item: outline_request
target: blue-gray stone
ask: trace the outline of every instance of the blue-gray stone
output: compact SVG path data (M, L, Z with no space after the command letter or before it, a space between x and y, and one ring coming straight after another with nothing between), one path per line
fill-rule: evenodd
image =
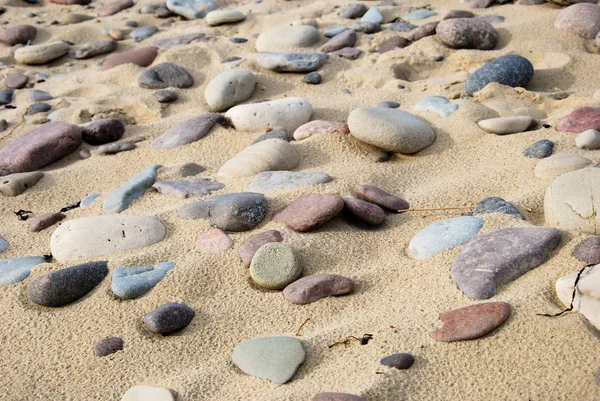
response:
M417 259L428 259L438 254L455 248L468 242L479 233L485 222L477 217L465 216L455 218L439 221L425 228L415 235L410 242L408 250L411 256Z
M217 4L211 0L167 0L167 8L172 12L178 15L180 15L190 20L199 18L203 18L209 12L218 8Z
M147 38L151 36L158 31L157 27L153 25L149 25L151 26L146 26L134 29L130 34L130 35L134 40L136 42L140 42Z
M0 91L0 105L4 105L12 103L14 91L13 89L8 89L6 90Z
M437 15L437 13L433 11L425 9L420 9L404 15L401 17L405 19L419 20L428 18L432 16Z
M0 286L3 286L20 282L24 280L29 276L32 269L39 264L47 262L45 257L22 257L0 260Z
M362 17L367 11L367 6L361 3L356 3L347 6L341 9L338 14L340 17L348 19L354 19Z
M256 54L256 60L261 67L272 71L281 72L310 72L319 69L327 62L328 56L324 53L290 53L268 52L261 52Z
M35 89L30 92L29 97L29 102L33 103L47 101L53 99L52 95L51 95L47 92L40 90Z
M367 22L380 24L384 22L384 18L382 14L378 8L376 7L372 7L362 16L361 21L363 22Z
M278 129L276 130L270 131L260 136L255 140L254 140L253 144L269 139L275 138L284 140L288 142L292 141L293 139L293 135L282 129Z
M505 21L505 17L496 15L487 15L485 16L481 16L477 17L479 18L486 21L491 24L499 23L503 23Z
M319 172L304 172L282 171L265 171L257 174L253 179L247 189L248 191L257 192L285 189L301 186L315 185L329 182L333 180L328 174Z
M525 220L525 219L515 206L511 203L499 197L488 197L479 202L474 209L473 215L480 215L492 213L500 213L510 215L521 220Z
M441 117L448 117L453 113L459 108L458 104L453 103L445 97L439 96L433 96L422 99L415 107L415 110L420 111L428 111L437 113Z
M237 44L246 43L248 40L249 39L236 37L230 39L231 42Z
M552 155L553 151L554 143L547 139L543 139L536 142L527 148L523 153L527 157L540 159L548 157Z
M393 101L385 101L378 104L377 107L389 108L393 109L398 108L400 107L400 103Z
M233 363L241 369L246 374L262 379L266 379L274 383L282 384L288 382L294 375L297 369L305 360L306 354L301 341L294 337L282 337L264 337L247 340L239 344L234 350L232 356Z
M409 32L413 30L414 29L418 28L418 26L404 21L399 21L401 22L396 22L392 24L389 28L389 29L393 31L404 32Z
M87 196L80 202L80 207L86 207L88 206L96 200L102 194L91 194Z
M111 289L114 294L120 298L125 299L132 299L142 296L156 286L159 282L163 280L167 273L169 271L175 267L175 263L169 262L162 262L157 264L154 268L150 266L137 266L125 268L117 267L113 272Z
M381 28L380 24L371 22L364 22L360 21L362 22L357 22L352 25L350 28L356 32L360 32L368 34L380 32Z
M107 196L103 203L102 211L109 213L118 213L128 208L134 200L138 199L144 195L147 189L151 188L155 181L157 176L157 170L163 166L160 165L153 165L144 169L137 175L128 181L118 189Z
M0 237L0 253L4 252L8 247L9 244L8 243L4 238Z
M476 92L482 89L488 84L494 82L513 87L524 87L532 78L534 74L534 68L530 61L523 57L518 55L510 54L498 58L486 64L475 71L468 79L466 83L466 90L468 95L472 95Z
M102 34L105 35L109 35L110 29L108 28L103 28L101 31Z
M50 105L46 103L36 103L29 108L27 112L27 115L33 115L38 113L45 112L49 111L51 109L51 105Z
M48 75L44 73L36 73L35 76L36 81L40 82L41 81L46 81L44 80L48 79Z
M328 30L324 33L325 37L330 38L331 38L347 30L349 28L342 26L340 27L336 27Z
M320 84L322 80L322 79L321 75L317 72L310 72L303 77L303 81L306 83L313 84Z

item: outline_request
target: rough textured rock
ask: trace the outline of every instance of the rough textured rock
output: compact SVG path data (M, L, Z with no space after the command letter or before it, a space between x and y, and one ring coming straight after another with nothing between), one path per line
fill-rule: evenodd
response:
M37 34L37 30L34 26L28 25L19 25L11 27L4 30L0 33L0 42L1 42L7 45L14 46L18 44L22 44L25 45L34 40Z
M47 263L47 261L44 257L38 256L31 257L21 257L5 259L0 260L0 286L8 285L20 282L26 279L30 274L33 268L38 265L43 263ZM4 251L7 245L5 245Z
M540 159L548 157L552 155L554 144L553 142L547 139L543 139L536 142L524 150L523 154L527 157L532 158L536 158Z
M347 124L342 122L322 120L313 120L299 127L295 130L293 136L296 141L306 139L314 135L326 134L330 134L334 133L339 134L346 135L350 132Z
M328 53L348 47L352 47L355 45L357 38L356 32L351 29L343 32L333 37L320 48L320 52Z
M484 221L476 217L466 216L460 216L460 217L439 221L426 227L415 235L411 240L409 244L408 251L411 256L417 259L428 259L438 254L455 248L468 242L476 236L484 225Z
M222 124L224 121L223 115L216 113L210 113L186 120L171 128L154 140L151 146L156 149L169 149L188 144L199 140L206 136L217 123Z
M472 299L487 299L496 295L497 287L512 281L543 263L552 251L559 244L561 237L560 231L554 228L534 227L519 227L517 228L505 228L476 236L459 255L452 266L451 273L454 282L465 295Z
M51 212L53 213L47 213L35 216L35 217L29 220L29 224L28 228L30 232L38 232L43 230L53 225L58 222L63 220L67 216L61 213Z
M195 315L195 311L187 305L182 303L167 303L144 315L143 320L147 328L152 332L162 334L168 334L182 329L189 325Z
M282 289L302 275L302 267L296 257L293 248L288 244L280 242L272 242L264 245L258 249L252 259L249 270L252 280L261 287L275 290Z
M331 52L331 54L351 60L354 60L358 58L362 53L362 51L358 49L351 47L347 47Z
M255 144L243 150L225 163L218 171L218 175L225 178L234 178L252 176L258 173L265 171L292 170L300 164L300 155L293 145L281 139L269 139Z
M239 105L228 110L225 116L236 129L243 131L256 131L268 129L282 128L289 132L293 132L300 126L308 122L313 112L311 104L306 99L298 97L287 98L259 103Z
M468 79L466 85L466 90L468 95L472 95L476 92L482 89L488 84L492 82L496 82L500 84L515 87L524 87L532 79L534 72L534 68L530 61L523 57L515 54L510 54L498 58L486 64L475 71Z
M516 207L512 203L505 200L499 197L488 197L479 202L475 207L473 211L473 216L478 216L491 213L499 213L506 214L519 219L526 220Z
M157 47L153 46L148 46L110 55L105 59L100 70L106 70L121 65L130 63L142 67L146 67L152 64L158 53Z
M406 353L396 353L398 354L393 354L384 358L380 359L380 364L385 366L392 367L397 369L404 370L409 368L413 365L414 361L414 357L410 354Z
M565 173L581 169L588 166L593 162L589 159L573 154L558 154L540 160L534 169L535 176L539 178L553 179Z
M119 337L108 337L110 338L105 338L95 343L93 349L95 355L99 357L107 356L116 352L123 349L124 343L123 339Z
M249 99L253 94L256 84L256 77L252 72L244 70L234 69L222 73L210 81L205 90L205 99L211 111L220 111L225 110Z
M575 110L562 119L557 126L558 131L562 131L580 133L590 129L600 130L600 108L583 107Z
M124 268L118 267L113 270L112 278L111 291L118 297L122 299L132 299L137 298L145 294L157 285L161 281L165 278L168 272L175 267L175 263L169 262L160 262L154 268L150 266L136 266Z
M313 230L320 226L334 217L343 209L344 201L340 196L331 194L306 194L301 196L274 216L273 221L284 224L296 231L305 232Z
M274 52L261 52L256 54L256 62L263 68L277 72L308 72L317 70L327 63L327 55L324 53L316 53Z
M238 249L238 253L245 267L249 267L251 263L252 259L259 248L268 243L281 242L283 241L283 236L279 231L275 230L269 230L252 236L245 241Z
M67 43L60 41L56 42L53 42L36 45L22 47L16 50L14 54L14 57L17 62L24 64L28 64L32 65L43 64L56 59L68 53L70 47Z
M557 29L574 33L586 39L594 39L600 30L600 8L598 5L589 3L579 3L571 5L560 12L560 13L557 17L554 25Z
M183 177L195 176L206 170L205 168L195 163L184 163L184 164L180 166L179 171L180 175Z
M288 189L299 186L305 186L321 184L329 182L333 180L327 173L313 172L274 171L266 171L256 174L247 189L248 191L257 192L264 192L274 190Z
M33 171L35 172L18 173L7 175L0 179L0 193L7 196L17 196L36 185L43 177L45 173L38 171Z
M377 205L363 200L351 197L344 197L344 207L351 215L366 223L373 225L381 225L385 220L385 213L383 209Z
M230 236L225 233L221 230L217 228L214 228L199 236L196 242L196 249L202 252L209 253L223 253L233 248L234 243Z
M216 191L225 187L225 185L217 181L205 178L194 178L187 180L175 180L161 181L154 184L153 186L158 192L184 199L187 198L200 197L209 195Z
M138 85L143 88L150 89L164 89L169 87L182 88L190 88L194 83L194 79L184 68L172 63L161 63L142 72L138 77Z
M415 28L408 33L407 39L411 42L415 42L425 37L431 36L436 33L437 26L440 22L436 21L435 22L431 22Z
M155 181L157 176L157 171L163 166L159 165L153 165L144 169L134 177L129 180L119 188L107 196L103 202L102 211L109 213L118 213L126 209L136 200L142 197L145 193L147 189L151 188Z
M408 209L409 205L407 201L397 196L391 194L373 185L361 185L358 190L358 195L365 200L375 204L389 211L397 213L400 210Z
M459 49L467 49L490 50L494 49L498 42L498 34L494 27L489 23L481 19L473 18L454 18L441 21L436 28L436 32L439 39L446 45L452 48Z
M260 34L256 40L256 50L260 52L269 52L292 51L297 48L301 48L308 47L316 43L320 40L320 34L318 30L312 26L302 25L284 26L270 29Z
M502 135L518 133L526 131L535 120L529 116L516 116L514 117L504 117L482 120L478 122L479 127L485 131L491 133Z
M573 251L573 256L578 259L588 264L600 264L600 237L591 237L587 238L577 245Z
M354 288L354 284L352 280L343 276L335 274L316 274L301 278L286 286L283 292L284 297L295 304L308 304L330 296L338 296L348 294L352 292Z
M29 80L29 78L27 75L19 73L14 73L16 74L6 74L5 79L5 83L8 88L15 89L21 89L26 86Z
M102 119L91 122L82 128L82 138L84 142L93 145L100 145L119 140L123 135L125 131L125 126L119 119Z
M453 310L443 313L439 317L443 323L443 327L431 333L431 337L438 341L445 342L450 342L475 339L479 338L493 331L502 325L511 316L511 308L509 304L504 302L492 302L472 305L462 308Z

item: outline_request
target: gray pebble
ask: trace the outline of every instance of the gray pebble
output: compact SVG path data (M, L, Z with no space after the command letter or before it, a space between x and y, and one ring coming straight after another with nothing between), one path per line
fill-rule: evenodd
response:
M162 334L166 334L183 329L191 322L195 315L195 311L188 306L182 303L169 303L161 306L146 314L143 319L146 326L151 332Z
M317 72L309 72L311 73L307 74L303 77L303 81L306 83L313 84L320 84L322 79L321 75Z

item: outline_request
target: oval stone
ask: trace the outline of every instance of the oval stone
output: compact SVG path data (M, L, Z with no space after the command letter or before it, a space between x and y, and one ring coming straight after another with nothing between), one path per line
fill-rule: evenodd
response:
M282 128L289 132L293 132L300 126L306 123L310 120L313 111L312 106L308 100L298 97L290 97L288 98L258 103L239 105L232 108L225 114L225 118L229 120L236 129L244 131L261 131L268 129Z
M260 52L279 51L289 51L298 48L308 47L316 43L320 40L320 33L316 28L306 25L298 25L294 26L287 26L272 28L260 34L256 41L256 50Z
M70 47L67 43L60 41L56 42L53 42L36 45L22 47L16 50L14 54L14 57L17 62L24 64L29 64L34 65L39 64L43 64L58 58L68 53Z
M207 232L200 235L196 241L196 249L201 252L215 254L224 253L233 248L233 241L230 236L225 233L220 229L214 228Z
M380 364L386 366L391 367L402 370L410 368L414 362L414 358L411 354L405 353L396 353L398 354L393 354L384 358L380 359Z
M190 307L182 303L169 303L163 305L144 315L143 320L147 328L152 332L162 334L168 334L183 329L191 322L195 315L195 311Z
M37 30L34 26L28 25L17 25L6 29L0 33L0 42L4 43L8 45L13 46L19 44L25 45L30 42L34 40L37 34Z
M294 253L293 248L288 244L280 242L272 242L264 245L256 252L252 259L250 266L250 275L254 282L261 287L269 289L282 289L295 280L302 274L302 268Z
M166 5L168 9L175 14L180 15L190 20L205 17L207 13L218 8L217 4L211 0L167 0Z
M304 194L295 201L291 203L281 211L274 216L273 221L284 224L296 231L303 232L311 231L325 223L334 217L343 209L344 203L343 199L339 195L329 194Z
M484 65L475 71L468 79L466 85L467 94L472 96L476 92L482 89L490 83L494 82L513 87L523 87L527 85L532 78L534 73L534 68L530 61L523 57L515 54L510 54L498 58Z
M111 337L100 340L94 344L93 349L95 355L99 357L107 356L116 352L123 349L124 342L122 338L116 337Z
M53 225L58 222L63 220L67 216L61 213L51 212L52 213L47 213L35 216L35 217L29 220L29 232L38 232L43 230Z
M205 98L211 111L220 111L225 110L240 103L245 101L251 97L254 91L256 84L256 77L252 72L244 70L235 69L221 73L210 81L205 90Z
M154 46L150 46L148 47L140 48L110 55L105 59L100 70L105 70L124 64L132 63L141 67L146 67L152 64L158 53L158 48Z
M554 25L557 29L574 33L586 39L594 39L600 30L600 8L598 5L589 3L580 3L571 5L560 12L555 21Z
M480 128L487 132L502 135L511 134L524 132L526 129L530 127L534 120L531 116L515 116L513 117L504 117L488 119L479 121L478 124Z
M186 120L170 128L152 142L151 147L157 149L170 149L192 143L201 139L206 136L217 123L221 124L225 121L222 115L217 113L209 113Z
M498 42L498 34L495 28L488 22L484 20L475 18L452 18L441 21L436 28L436 32L439 39L446 45L452 48L459 49L467 49L490 50L494 49Z
M121 121L117 119L102 119L100 120L96 120L83 127L82 132L82 138L84 142L93 145L100 145L120 140L125 131L125 127Z
M184 68L172 63L161 63L152 67L141 73L138 77L138 85L143 88L150 89L164 89L169 87L182 88L190 88L194 83L194 79Z
M261 52L256 54L256 61L261 67L272 71L281 72L308 72L317 70L326 64L328 56L324 53L299 53L291 52L287 53L283 52Z
M224 24L233 23L239 22L245 20L246 15L240 11L236 10L215 10L209 12L205 17L206 22L211 26L216 26Z
M367 223L374 225L381 225L385 220L385 213L383 209L376 204L359 199L350 197L343 197L345 209L349 211L351 215Z
M295 304L308 304L330 296L338 296L351 293L354 289L354 284L352 280L343 276L335 274L316 274L301 278L286 286L283 292L284 297Z
M541 159L537 164L534 170L535 176L539 178L555 178L565 173L572 171L581 169L588 166L593 162L589 159L573 154L561 154L557 155L553 155L547 158Z
M575 110L563 118L561 120L557 126L558 130L562 131L580 133L590 129L600 130L600 108L587 107L583 107Z
M100 8L98 14L101 17L110 16L118 13L121 11L134 6L134 2L131 0L118 0L111 3L109 3Z
M411 256L417 259L428 259L438 254L455 248L468 242L479 233L485 222L477 217L465 216L460 217L439 221L423 229L412 238L409 244L408 251Z
M345 30L337 35L333 37L320 48L320 52L329 53L334 52L348 47L352 48L355 44L357 39L356 31L351 29L349 30Z
M511 316L511 308L509 304L504 302L492 302L472 305L462 308L453 310L443 313L439 317L443 323L443 327L431 333L431 337L438 341L445 342L450 342L475 339L479 338L493 331L503 324Z
M224 164L218 171L219 176L227 178L236 178L256 175L258 173L265 171L290 170L296 168L300 163L300 155L293 145L286 141L281 139L272 138L257 143L245 149Z

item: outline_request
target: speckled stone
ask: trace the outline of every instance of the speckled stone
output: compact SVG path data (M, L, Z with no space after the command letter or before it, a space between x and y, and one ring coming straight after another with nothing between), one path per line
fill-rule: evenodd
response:
M168 334L182 329L189 325L195 315L195 311L190 307L182 303L167 303L144 315L143 320L147 328L152 332L162 334Z
M443 323L443 327L430 334L435 340L443 342L450 342L477 339L495 330L503 324L511 316L511 308L509 304L504 302L491 302L489 303L476 304L442 313L439 317Z
M513 204L499 197L487 197L478 203L475 207L473 211L473 215L476 216L493 213L500 213L508 215L518 219L525 220L525 218Z
M558 131L562 131L580 133L590 129L600 130L600 108L586 107L575 109L575 110L563 118L561 120L557 126Z
M454 18L441 21L437 26L436 31L438 38L447 46L457 49L467 49L490 50L495 48L498 42L498 34L495 28L489 22L476 18Z
M151 188L155 181L157 176L157 171L163 166L159 165L152 165L144 169L139 173L128 181L115 191L108 195L103 202L102 211L109 213L118 213L126 209L136 200L142 197L145 193L147 189Z
M468 79L466 85L467 94L472 96L476 92L482 89L488 84L492 82L496 82L500 84L515 87L524 87L532 78L534 74L534 68L530 61L523 57L515 54L510 54L498 58L486 64L475 71Z
M252 236L245 241L238 249L238 253L245 267L249 267L251 263L252 259L257 251L264 245L270 243L279 242L283 242L283 236L279 231L275 230L269 230Z
M577 245L573 251L573 256L579 260L583 261L587 264L600 264L600 237L589 237L584 240Z
M554 144L553 142L547 139L543 139L536 142L523 151L524 156L531 158L535 158L540 159L548 157L552 155Z
M97 357L101 357L109 355L114 353L123 349L124 343L123 339L119 337L108 337L110 338L105 338L95 343L93 349L94 353Z
M288 244L280 242L272 242L264 245L257 250L252 259L250 266L250 275L254 282L261 287L269 289L282 289L299 278L302 273L302 267L294 253L293 248Z

